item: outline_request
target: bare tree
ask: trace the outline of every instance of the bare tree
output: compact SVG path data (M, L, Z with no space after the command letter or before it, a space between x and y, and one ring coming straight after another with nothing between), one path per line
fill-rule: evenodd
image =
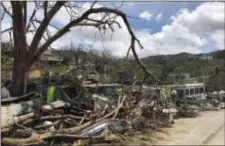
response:
M94 65L96 71L102 74L105 73L106 66L109 65L112 59L112 54L109 50L105 49L101 50L91 49L89 52L90 59Z
M37 61L44 51L50 47L52 43L61 37L65 34L69 32L72 27L79 27L83 26L88 27L97 27L100 31L108 29L114 32L113 26L116 25L120 28L122 26L116 20L117 17L121 17L126 26L131 37L130 47L128 51L132 50L136 60L141 67L146 73L148 75L150 75L155 78L143 65L138 58L135 50L135 46L136 42L141 48L143 48L139 41L136 37L132 30L125 13L118 9L114 8L105 7L95 8L96 1L94 2L89 9L81 13L80 12L80 8L75 2L61 1L52 2L44 1L40 2L34 1L35 6L31 13L30 18L28 18L27 3L32 3L25 1L11 1L10 4L11 9L6 7L2 1L1 4L4 11L1 19L3 20L6 15L12 19L12 27L2 31L1 33L11 31L13 35L11 41L13 41L14 46L13 53L14 61L13 65L12 90L12 95L18 95L26 93L27 75L28 72L33 63ZM72 20L59 28L54 25L52 21L56 14L62 8L66 9ZM26 34L28 33L33 33L33 38L30 44L28 44ZM37 12L43 13L44 18L40 21L36 16ZM52 35L49 30L50 26L56 29L56 33ZM101 18L99 19L91 17L94 14L101 14ZM44 38L45 41L42 44L41 40Z
M73 54L71 54L73 59L75 59L75 63L78 68L79 66L79 61L82 57L80 56L82 56L82 52L81 52L84 48L85 47L81 44L83 43L81 43L77 46L71 41L68 47L69 51Z

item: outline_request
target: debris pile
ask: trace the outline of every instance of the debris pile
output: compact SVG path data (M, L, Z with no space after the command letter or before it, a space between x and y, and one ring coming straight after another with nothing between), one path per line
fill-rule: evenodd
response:
M181 105L183 106L177 108L178 110L177 115L176 113L176 117L197 117L199 114L199 107L195 105L183 104L185 105Z
M114 144L123 143L124 139L134 132L137 131L147 131L162 126L168 126L173 123L173 115L176 111L164 107L161 102L157 94L148 94L140 92L133 92L117 91L113 101L106 97L100 94L92 94L86 90L87 94L86 93L81 96L77 96L73 97L69 95L61 87L56 89L60 92L61 97L52 102L47 103L45 98L37 92L33 92L18 98L8 98L2 99L1 116L2 144L11 145L39 145L43 144L48 145L66 145L70 144L79 145L85 145L98 143L107 144Z

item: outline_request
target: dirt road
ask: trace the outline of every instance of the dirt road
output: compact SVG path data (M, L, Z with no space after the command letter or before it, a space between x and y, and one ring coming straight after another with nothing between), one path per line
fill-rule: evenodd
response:
M224 145L224 121L225 123L224 118L225 114L224 110L219 110L221 111L214 111L202 112L200 116L201 117L194 118L190 118L180 119L176 120L174 126L171 128L165 130L167 134L167 135L164 139L157 143L157 144L170 145L203 145L207 144L212 145Z
M164 128L159 131L160 132L156 132L141 134L141 133L136 135L127 141L126 140L126 144L139 145L225 145L224 139L225 141L224 133L225 113L224 109L219 111L213 111L201 112L199 117L193 118L184 118L175 120L175 124L170 128Z
M224 135L225 131L224 124L222 127L221 126L217 132L216 130L216 133L210 136L203 144L206 145L225 145L225 133Z

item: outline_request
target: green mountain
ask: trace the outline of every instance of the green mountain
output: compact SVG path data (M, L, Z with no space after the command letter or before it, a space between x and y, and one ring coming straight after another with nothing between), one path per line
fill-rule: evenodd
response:
M208 53L202 54L197 54L183 53L172 55L163 55L149 56L145 58L142 59L143 63L149 68L151 69L152 68L156 69L162 73L156 75L162 80L168 80L169 73L170 74L171 74L189 73L191 77L197 77L206 76L208 77L212 75L215 71L215 67L217 66L221 66L221 64L225 64L225 50L220 50L212 52Z

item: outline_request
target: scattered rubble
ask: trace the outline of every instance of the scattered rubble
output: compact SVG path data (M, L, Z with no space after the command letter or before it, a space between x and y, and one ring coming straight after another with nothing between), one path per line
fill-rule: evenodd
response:
M66 144L81 145L98 144L102 143L110 145L120 144L124 144L124 140L137 133L137 132L144 133L149 132L162 127L170 127L174 124L173 117L197 117L200 110L200 106L184 103L180 103L178 107L167 101L165 96L162 96L162 91L144 88L143 91L122 89L120 84L82 84L85 82L78 82L74 83L70 81L65 84L60 84L64 80L55 78L56 84L51 84L55 89L55 98L51 102L47 102L49 88L48 83L42 80L41 85L36 85L29 94L19 97L8 97L11 95L4 92L8 89L3 90L2 94L6 94L7 98L2 98L1 117L2 144L11 145L52 145L56 144L61 145ZM212 105L218 107L215 101L214 105L209 103L205 104L209 107Z
M47 90L48 87L43 86L35 89L40 92L32 92L21 97L13 97L2 99L1 115L2 144L13 145L38 145L44 143L48 145L53 144L84 144L84 141L91 141L92 144L105 142L110 143L118 142L134 131L146 131L146 129L156 128L158 126L171 124L171 118L170 111L157 104L161 103L157 97L157 94L151 94L155 96L146 96L141 92L133 92L131 91L127 92L115 89L116 96L113 97L105 96L98 91L101 88L112 86L120 88L120 86L111 84L112 85L107 85L99 84L94 86L89 84L87 85L74 86L73 89L86 88L85 93L78 97L79 93L76 96L66 90L66 87L62 85L55 85L58 96L56 100L49 103L46 102ZM97 85L99 87L96 93L92 93L90 89L97 89ZM67 88L73 86L71 83ZM111 138L113 134L115 138ZM141 122L140 119L144 119Z

